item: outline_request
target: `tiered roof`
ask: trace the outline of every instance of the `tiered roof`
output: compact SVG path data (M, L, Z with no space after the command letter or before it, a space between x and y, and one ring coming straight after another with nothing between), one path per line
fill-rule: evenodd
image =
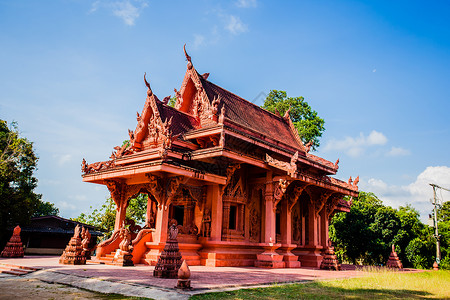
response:
M132 167L138 168L146 164L147 168L141 168L143 172L168 170L154 167L170 164L172 172L176 168L195 169L195 165L186 163L186 156L191 160L199 159L206 160L216 159L228 153L228 156L265 169L273 167L288 171L293 179L308 178L308 182L346 194L357 196L357 184L344 182L327 176L336 174L339 162L334 163L309 153L309 149L304 146L288 114L283 117L272 113L207 80L209 74L200 75L194 67L190 58L185 52L188 63L188 67L180 91L175 90L177 100L174 108L167 105L167 96L163 102L154 95L148 82L144 79L148 88L146 101L141 114L137 114L138 123L134 131L129 130L130 143L121 147L116 147L110 161L89 164L83 161L84 180L99 183L103 180L112 178L115 171L126 170L121 176L133 174L138 171L131 171ZM256 147L270 157L271 163L262 157L251 157L244 153L230 154L226 144L230 136ZM225 178L225 174L212 174L211 180ZM204 173L203 169L194 171ZM99 175L109 173L103 177Z

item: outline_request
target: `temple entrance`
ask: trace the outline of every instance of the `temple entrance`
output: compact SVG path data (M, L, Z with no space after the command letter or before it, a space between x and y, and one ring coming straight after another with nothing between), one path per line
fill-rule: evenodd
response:
M182 239L184 235L188 235L196 238L199 231L198 227L195 223L195 217L196 201L191 195L188 189L181 189L181 190L174 199L169 209L169 227L172 222L176 222L178 229L180 239Z

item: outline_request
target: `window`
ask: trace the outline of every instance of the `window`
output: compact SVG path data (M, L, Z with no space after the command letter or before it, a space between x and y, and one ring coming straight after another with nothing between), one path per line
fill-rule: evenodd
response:
M230 208L229 226L229 229L232 230L236 230L237 228L236 224L237 218L237 206L233 205L231 205Z
M173 213L172 218L176 220L179 226L180 225L185 225L183 224L184 216L184 206L180 205L174 205L173 208Z

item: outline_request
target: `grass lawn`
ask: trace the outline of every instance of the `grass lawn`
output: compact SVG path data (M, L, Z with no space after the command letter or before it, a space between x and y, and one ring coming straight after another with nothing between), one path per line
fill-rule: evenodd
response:
M429 298L440 299L450 299L450 271L435 271L415 273L405 273L393 271L372 271L368 276L357 278L330 281L312 282L301 284L275 285L265 288L245 289L227 292L211 293L193 296L189 299L280 299L333 299L340 298L363 299L398 299L402 298L417 299Z

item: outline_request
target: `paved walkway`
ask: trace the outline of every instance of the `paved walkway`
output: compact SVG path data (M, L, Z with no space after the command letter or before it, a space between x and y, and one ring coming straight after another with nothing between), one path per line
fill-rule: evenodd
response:
M278 283L304 282L314 280L328 280L363 276L368 273L352 268L340 272L320 270L310 268L288 269L265 269L250 267L224 267L216 268L200 266L191 266L191 285L194 289L190 291L183 291L175 289L177 280L156 278L152 276L154 267L142 265L131 267L124 267L96 264L89 262L85 265L75 266L58 264L59 257L49 256L29 256L22 258L10 259L0 258L0 264L7 264L40 268L41 270L24 276L41 280L47 282L65 284L94 291L105 293L115 293L129 296L146 297L156 299L188 299L192 294L238 289L246 287L255 287Z

